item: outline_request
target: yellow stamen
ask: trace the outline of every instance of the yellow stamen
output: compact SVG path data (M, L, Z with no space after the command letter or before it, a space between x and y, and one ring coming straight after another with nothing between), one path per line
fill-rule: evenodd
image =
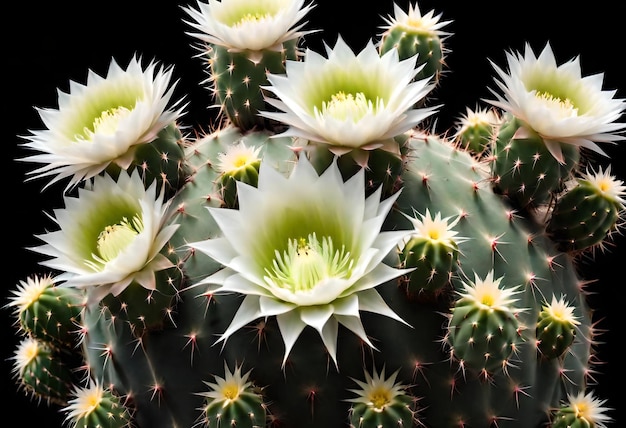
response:
M375 108L374 103L361 92L353 94L340 91L331 96L330 101L326 101L322 103L321 114L331 116L336 119L344 121L350 119L355 122L361 119ZM383 103L379 98L376 101L376 109ZM316 114L318 112L316 107Z
M386 388L377 388L370 392L369 399L371 403L375 410L380 411L384 410L385 406L391 402L392 398L391 392Z
M136 236L143 228L140 217L135 216L132 223L125 218L122 219L120 223L112 225L106 226L99 236L97 246L99 255L102 260L106 262L113 260L134 240Z
M569 98L563 99L547 92L543 91L538 91L536 94L536 98L544 104L554 111L559 111L561 118L574 117L578 117L578 109L574 104Z

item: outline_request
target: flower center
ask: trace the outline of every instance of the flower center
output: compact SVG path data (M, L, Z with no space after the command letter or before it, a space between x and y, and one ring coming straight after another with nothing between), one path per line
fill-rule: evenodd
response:
M85 397L84 405L85 411L84 409L84 414L89 414L94 410L95 410L100 403L102 398L101 393L100 395L99 391L94 391L94 392L90 394Z
M230 26L233 27L239 27L244 25L248 23L255 23L272 18L271 14L267 12L248 12L238 17L238 19L234 20Z
M484 294L481 299L480 302L484 305L490 307L492 307L494 304L496 299L495 298L492 294Z
M35 359L39 354L39 347L37 342L33 340L33 341L28 343L28 344L23 351L22 355L24 360L28 363L29 363Z
M114 135L119 128L119 123L121 119L127 116L131 113L131 110L125 107L120 106L103 111L100 116L95 119L92 125L93 130L85 127L84 134L89 140L97 133L108 135Z
M439 239L441 235L439 229L435 228L430 228L428 231L428 235L431 240L437 240Z
M130 223L125 216L120 223L112 225L106 226L104 230L99 234L98 238L97 247L99 256L105 263L116 258L120 252L124 250L134 240L136 236L143 228L143 223L139 217L135 216Z
M591 419L587 417L590 415L590 409L587 403L582 402L577 404L574 407L576 413L576 417L579 419Z
M609 179L603 179L598 182L598 188L603 192L607 192L611 190L612 190L613 185L612 187L613 182Z
M223 397L230 401L236 400L238 398L240 390L238 384L234 383L230 383L225 385L222 390Z
M387 405L391 402L392 398L390 391L386 388L377 388L370 392L369 400L376 411L383 411L386 405Z
M329 115L336 119L343 121L350 119L355 122L363 118L366 114L374 109L374 103L361 92L353 94L340 91L331 96L331 100L322 102L321 115L324 116ZM376 101L377 108L382 102L379 98ZM320 114L316 106L315 111L316 115Z
M346 251L344 246L339 250L335 250L331 237L324 237L321 242L317 238L315 233L308 235L308 238L289 239L287 250L282 253L276 250L271 269L266 269L266 273L273 282L284 288L289 289L293 292L312 290L317 284L326 279L333 278L343 278L349 276L354 262L350 253Z
M42 294L46 291L47 287L47 283L40 282L24 288L18 299L19 306L24 309L30 307L33 303L37 302Z
M542 104L551 110L559 112L559 117L563 119L571 117L578 117L578 109L571 100L567 98L563 99L547 92L543 91L538 91L535 96Z
M260 161L259 156L260 148L247 147L243 142L237 145L229 147L226 152L220 153L218 155L218 160L219 162L217 166L218 170L225 173L231 173L243 168L250 166Z

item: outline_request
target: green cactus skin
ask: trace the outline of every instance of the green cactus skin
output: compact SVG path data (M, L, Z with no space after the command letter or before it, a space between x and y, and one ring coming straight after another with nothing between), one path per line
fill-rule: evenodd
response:
M181 188L188 173L184 160L184 151L182 145L184 139L180 127L174 123L162 129L154 140L147 144L138 145L132 153L133 158L131 164L127 169L129 173L137 168L147 185L156 180L165 193L166 197L171 197ZM120 166L112 163L107 167L106 172L116 179L122 170Z
M493 126L485 123L481 123L465 129L463 133L459 135L460 144L465 149L477 154L481 154L490 147L493 134Z
M620 218L620 213L624 208L622 203L604 195L590 180L580 178L576 186L568 191L562 196L558 198L547 226L547 232L551 234L553 240L558 243L559 247L562 251L582 251L601 244L611 232L617 230L617 225Z
M142 336L144 330L159 329L166 323L168 323L171 316L171 311L174 306L177 295L177 290L176 286L182 282L182 275L179 269L175 267L166 270L155 272L157 288L156 290L148 290L134 282L117 296L109 295L105 296L100 305L100 310L105 313L112 313L122 321L127 323L137 337ZM165 255L169 254L166 247Z
M366 157L367 161L361 164L361 154L346 154L337 159L344 181L361 169L365 167L366 185L366 195L370 194L381 186L383 195L392 195L401 185L401 175L404 169L404 157L406 153L406 145L407 135L400 135L394 139L398 146L397 153L379 149L367 150ZM324 145L316 145L307 154L316 170L320 173L327 169L335 159L335 155ZM360 148L353 151L358 152Z
M236 183L239 181L250 185L256 187L258 183L258 175L261 161L257 159L233 171L226 171L221 174L219 179L221 187L220 193L225 206L231 208L238 208L237 186Z
M378 410L361 403L354 405L350 411L351 415L350 420L350 428L376 428L380 427L391 428L400 428L413 426L414 422L414 413L411 409L412 401L411 397L405 395L397 398L398 402L391 406L387 406L382 410Z
M389 215L387 228L409 227L403 212L432 210L445 216L460 215L459 234L470 239L460 245L459 272L451 278L451 290L426 303L409 299L397 280L380 286L378 290L395 312L415 328L403 327L367 312L361 317L378 350L370 350L354 335L340 329L337 372L315 332L305 330L294 346L283 370L281 366L283 343L274 319L262 320L232 335L223 348L213 345L217 336L226 329L240 301L236 295L214 295L180 285L170 324L137 337L126 322L103 310L85 311L84 321L87 332L83 346L91 373L133 399L138 426L186 427L198 420L205 384L221 366L243 361L244 368L254 368L252 380L263 387L263 395L274 423L303 427L335 426L348 421L351 406L347 402L352 378L360 378L362 367L354 361L399 369L398 381L411 386L407 393L419 399L419 422L427 426L487 426L496 421L500 427L539 426L546 421L548 410L557 405L565 392L584 388L589 367L592 326L589 313L570 258L558 252L533 221L511 215L513 208L490 188L487 169L468 154L435 137L408 139L409 152L401 180L413 191L400 193L397 209ZM517 314L524 340L517 344L510 368L490 372L486 383L482 365L461 364L441 345L448 333L445 324L462 283L463 272L468 268L484 274L493 268L498 276L505 276L507 286L524 285L519 295L519 306L528 309ZM179 196L178 230L170 245L190 282L220 269L215 262L200 254L176 251L191 239L208 238L218 232L213 220L204 213L206 206L220 206L215 184L218 174L211 166L227 144L234 144L244 138L252 145L263 144L266 156L275 156L277 168L288 171L294 155L285 141L260 133L241 134L237 129L227 128L194 142L187 148L195 172ZM534 333L541 306L538 290L566 295L575 303L579 334L562 359L547 360L539 358ZM400 265L398 254L389 254L389 265Z
M455 244L449 245L429 239L425 237L414 237L405 245L400 255L401 266L404 268L416 268L409 276L406 287L407 293L413 296L417 296L423 292L436 292L442 290L450 281L451 275L455 272L458 259L458 246Z
M575 323L571 319L555 317L553 313L546 306L540 313L536 331L536 335L538 343L538 349L543 357L548 358L557 358L562 356L569 348L573 342L576 334Z
M559 412L557 417L552 424L551 428L595 428L596 425L584 419L577 418L575 411L571 409L564 409Z
M515 138L515 134L522 125L518 120L509 118L501 126L493 150L492 174L495 186L502 193L508 196L521 208L540 205L546 202L552 197L553 193L560 190L564 180L569 179L575 166L580 161L580 153L577 146L565 144L561 144L564 160L563 164L559 163L549 151L540 137L536 136L520 139Z
M439 81L440 76L443 69L443 64L444 52L441 39L436 33L429 31L410 30L405 26L396 26L389 29L382 34L379 49L381 56L390 50L397 49L400 60L409 58L417 54L417 66L424 66L415 76L415 80L431 79L435 82Z
M461 298L452 309L452 314L449 324L450 333L447 338L451 354L465 366L477 370L486 375L500 369L505 369L519 342L519 324L514 314L509 311L494 310L493 308L477 306L473 301Z
M266 128L267 120L258 115L259 111L267 110L269 106L266 105L261 87L268 84L267 73L280 74L285 73L285 60L297 60L297 40L291 40L284 43L282 51L275 51L267 50L259 52L255 52L260 58L253 57L251 52L232 52L226 47L218 45L211 45L208 51L210 80L214 86L213 91L223 112L234 125L245 131L255 128Z
M252 428L264 427L266 424L266 414L263 405L261 396L254 393L248 392L242 394L237 400L225 405L220 402L216 402L208 403L204 409L205 418L204 423L206 427L211 428L215 427Z
M59 349L46 342L30 337L24 337L18 345L13 358L13 373L19 380L21 387L30 395L36 399L61 405L65 404L74 381L69 364L66 364L67 360Z

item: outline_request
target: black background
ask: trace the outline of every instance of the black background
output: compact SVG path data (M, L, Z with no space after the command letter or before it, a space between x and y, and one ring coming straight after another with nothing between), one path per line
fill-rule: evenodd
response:
M18 147L18 136L42 127L35 107L56 108L56 88L67 92L69 80L85 83L88 68L104 76L112 57L125 66L135 53L174 67L174 76L178 80L177 97L185 96L190 104L182 123L204 130L214 117L209 91L198 86L206 77L190 36L184 34L191 29L182 20L187 17L176 1L110 0L106 2L19 2L3 13L2 39L2 142L9 152L2 160L2 177L6 198L2 208L4 273L1 307L17 283L31 274L44 272L37 264L38 258L26 248L40 243L33 235L45 232L50 225L45 213L62 206L60 185L43 190L44 181L25 182L25 174L32 166L14 160L29 153ZM505 50L523 50L528 41L537 54L550 41L559 64L580 55L584 75L605 72L604 89L617 91L616 98L626 98L626 80L622 65L624 38L623 15L610 0L600 0L576 9L570 1L533 0L510 4L489 0L475 2L422 0L419 4L423 13L433 10L445 20L454 20L443 29L454 34L446 40L448 69L433 102L444 103L439 116L438 131L451 127L466 107L474 107L481 98L492 97L487 87L493 87L494 74L489 59L505 68ZM624 367L617 354L618 313L623 310L623 274L626 239L619 235L615 241L617 247L582 261L581 268L585 278L595 281L588 286L598 330L609 330L599 337L597 385L593 388L601 398L607 398L616 422L613 426L620 426L618 414L620 399L615 382L624 378ZM306 37L306 46L321 53L324 43L333 46L339 33L357 51L361 50L370 38L376 38L384 21L382 17L393 13L393 1L321 0L309 15L307 29L325 30ZM57 408L37 407L18 391L11 374L10 358L16 345L9 309L0 309L3 335L0 376L5 394L0 403L5 418L10 413L25 427L59 427L63 419ZM626 178L625 143L602 146L610 156L613 172L622 179ZM406 11L409 3L404 0L397 3Z

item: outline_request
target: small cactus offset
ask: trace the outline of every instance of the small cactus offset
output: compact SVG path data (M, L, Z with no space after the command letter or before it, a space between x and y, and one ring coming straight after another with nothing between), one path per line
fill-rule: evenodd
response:
M606 428L613 420L611 406L593 391L598 330L579 263L605 250L622 231L626 208L626 185L614 174L601 144L623 140L626 124L617 121L626 108L626 103L581 74L578 59L559 65L549 43L536 55L531 46L507 54L508 68L494 66L494 98L459 113L456 128L440 133L428 125L439 113L434 89L446 84L448 24L435 10L422 15L417 2L394 10L360 51L353 50L341 35L321 53L307 47L303 36L317 32L305 18L316 5L299 0L199 0L194 6L182 6L190 39L206 67L207 106L218 106L215 123L200 132L183 125L184 104L173 98L173 70L132 58L126 68L113 61L104 78L90 71L85 85L72 82L69 93L59 92L58 109L39 110L46 128L30 132L22 145L35 152L19 160L37 165L28 178L64 183L63 204L52 212L53 227L35 234L41 244L32 247L47 275L31 275L18 283L4 308L11 312L20 342L11 360L18 387L43 405L57 406L70 428L411 428Z

